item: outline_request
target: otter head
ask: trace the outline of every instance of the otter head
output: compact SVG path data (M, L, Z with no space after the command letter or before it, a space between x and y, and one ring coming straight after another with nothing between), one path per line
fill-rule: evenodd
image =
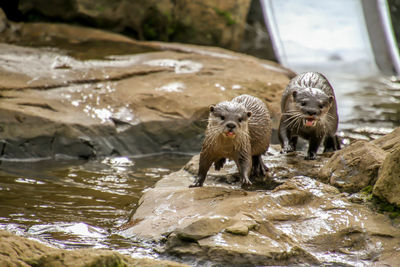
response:
M329 110L333 102L334 97L328 95L320 89L316 88L304 88L306 89L296 90L292 92L293 99L297 110L300 111L301 116L303 125L307 127L315 127L319 121L325 118L325 116Z
M240 103L234 102L229 102L225 101L220 103L216 105L211 105L210 110L209 123L208 128L213 130L214 133L220 134L225 137L234 139L239 132L243 131L248 132L248 119L251 117L252 113L246 109L244 105Z

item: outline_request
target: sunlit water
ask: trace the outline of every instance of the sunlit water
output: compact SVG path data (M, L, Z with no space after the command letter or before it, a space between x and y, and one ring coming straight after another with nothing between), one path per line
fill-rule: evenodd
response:
M145 244L125 239L117 234L120 226L128 221L130 215L136 208L139 199L145 190L151 187L163 176L179 169L187 162L190 156L186 155L170 154L137 158L117 157L94 161L74 161L0 162L0 229L5 229L15 233L35 238L49 244L62 248L92 247L99 248L112 248L124 252L141 256L155 256L151 249L147 249Z

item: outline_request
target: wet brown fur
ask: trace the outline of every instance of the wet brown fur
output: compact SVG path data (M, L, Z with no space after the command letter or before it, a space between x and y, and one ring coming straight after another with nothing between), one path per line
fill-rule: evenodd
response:
M317 151L321 143L324 142L324 151L332 151L340 149L340 143L336 134L338 123L337 105L335 95L332 87L328 80L322 74L315 72L307 72L296 76L291 80L283 93L281 101L281 108L282 114L279 127L279 139L284 153L291 152L296 150L297 140L298 136L310 141L306 159L315 159ZM309 119L314 122L313 126L307 126L305 122Z
M242 184L251 184L249 177L251 171L251 176L264 176L268 169L262 162L261 155L265 153L269 147L271 131L271 123L268 110L264 103L258 98L248 95L242 95L235 98L231 101L225 101L210 107L210 112L205 137L200 155L200 159L198 176L194 183L189 187L195 187L202 186L210 167L214 163L216 171L223 167L226 158L233 160L237 165ZM233 138L227 137L226 133L230 131L236 136Z

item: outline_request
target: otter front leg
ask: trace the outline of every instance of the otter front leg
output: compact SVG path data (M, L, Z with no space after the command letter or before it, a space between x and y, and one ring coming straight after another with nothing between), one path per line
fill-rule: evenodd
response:
M307 154L308 155L304 158L307 160L312 160L316 159L317 152L322 140L321 138L311 138L309 141L309 146Z
M269 170L267 166L266 167L262 160L262 156L260 155L255 155L257 156L252 156L252 165L251 176L258 177L265 177L265 174L266 176L268 170Z
M200 154L200 159L198 175L196 179L193 184L189 186L190 188L193 187L199 187L203 186L203 184L206 178L207 173L211 166L213 161L210 160L205 157L204 155Z
M251 170L251 166L252 164L250 155L240 155L238 159L235 160L235 162L238 168L240 177L240 182L241 180L242 185L250 185L252 184L250 180L249 179L249 174Z
M334 151L339 150L341 149L340 142L338 136L336 135L330 136L332 135L327 135L324 142L324 152L330 152Z
M215 162L214 163L215 170L219 171L221 169L225 163L226 159L224 158L221 159Z
M279 126L279 138L282 150L281 153L287 153L295 151L297 141L297 137L292 137L291 132L288 128L287 130L287 125L283 122L283 118L282 116L281 122Z

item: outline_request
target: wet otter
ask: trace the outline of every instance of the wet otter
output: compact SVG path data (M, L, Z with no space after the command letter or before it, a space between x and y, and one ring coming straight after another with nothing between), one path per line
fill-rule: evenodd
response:
M279 131L279 139L284 153L295 151L298 137L299 136L310 141L306 159L315 159L317 151L322 141L324 141L324 152L328 151L332 151L340 149L340 142L335 134L338 126L338 118L336 101L333 89L329 82L322 74L315 72L307 72L296 76L290 81L282 95L281 104L282 115L280 120Z
M200 159L198 177L190 187L201 187L213 162L216 170L220 170L223 166L226 158L233 160L237 166L242 184L247 185L251 185L248 175L255 176L264 176L269 169L263 164L261 156L268 150L271 133L271 123L268 109L264 103L258 98L248 95L240 95L229 102L225 101L214 106L210 106L210 112L205 137L200 155Z

